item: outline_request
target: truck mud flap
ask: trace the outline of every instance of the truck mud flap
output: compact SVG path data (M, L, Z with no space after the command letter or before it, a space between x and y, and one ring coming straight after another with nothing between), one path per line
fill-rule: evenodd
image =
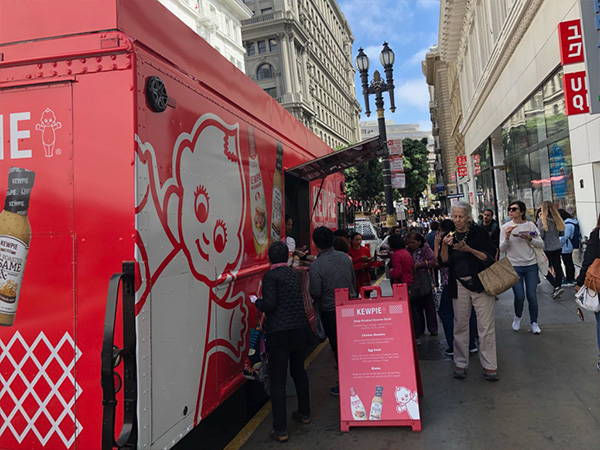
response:
M123 262L122 273L113 274L109 282L101 359L101 379L103 398L102 449L106 450L137 447L137 394L135 308L134 283L134 262ZM115 326L119 294L119 288L121 288L122 301L123 349L115 346ZM115 439L115 418L117 410L117 393L123 388L123 423L119 437ZM122 379L115 369L123 363L123 375Z

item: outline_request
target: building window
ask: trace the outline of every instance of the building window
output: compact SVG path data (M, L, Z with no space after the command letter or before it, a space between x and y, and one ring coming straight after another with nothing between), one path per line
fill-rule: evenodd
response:
M269 51L272 52L277 50L278 46L278 42L276 39L272 38L270 38L269 41Z
M273 9L272 7L268 7L266 8L262 8L261 10L261 14L268 14L272 13Z
M266 41L262 40L257 42L258 48L258 52L259 54L266 53Z
M246 48L247 56L251 56L255 55L255 46L253 42L247 42L246 44Z
M273 69L271 65L267 63L264 63L259 66L257 70L257 79L260 80L272 79L273 77Z
M266 93L268 93L271 97L276 99L277 97L277 88L275 87L271 87L273 88L268 88L264 89Z

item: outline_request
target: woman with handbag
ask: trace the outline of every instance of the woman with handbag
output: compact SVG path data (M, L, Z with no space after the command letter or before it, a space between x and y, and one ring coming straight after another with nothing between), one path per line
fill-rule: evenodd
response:
M580 272L576 281L576 292L578 292L581 288L584 285L588 270L593 263L600 257L600 217L599 215L596 227L590 234L585 252ZM598 357L597 368L600 372L600 312L595 312L596 322L597 340L598 350Z
M554 289L552 296L555 300L563 292L562 285L563 274L561 258L562 245L560 241L560 235L565 231L565 225L555 205L549 201L544 201L541 206L539 217L536 224L540 232L540 235L544 243L544 250L550 264L551 269L546 276L547 280L551 283Z
M447 234L442 241L440 260L450 268L450 284L456 286L456 292L452 292L454 311L454 378L465 379L469 360L469 319L472 306L477 316L479 343L479 356L483 371L484 378L489 381L498 381L495 327L495 298L485 292L478 275L494 263L496 251L495 247L488 233L481 227L473 223L470 204L461 201L452 206L451 216L455 226L455 232Z
M534 247L544 249L544 242L536 225L526 220L526 205L520 201L515 201L508 206L508 215L512 219L501 227L500 240L500 251L505 253L519 277L519 281L512 287L514 296L514 308L515 314L511 328L518 333L520 329L525 297L527 297L532 334L541 334L541 329L538 324L537 286L539 282L538 266Z
M425 333L425 323L431 336L437 336L438 332L438 326L434 300L433 295L433 282L431 274L431 270L437 266L433 252L426 243L424 236L416 232L410 232L406 238L406 246L414 261L414 280L409 290L415 335L417 339Z

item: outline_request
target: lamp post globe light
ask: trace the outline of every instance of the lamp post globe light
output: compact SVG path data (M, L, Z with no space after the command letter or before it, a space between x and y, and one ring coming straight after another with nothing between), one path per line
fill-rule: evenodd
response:
M386 204L386 227L392 227L396 225L395 209L393 203L393 195L392 190L389 151L387 144L387 137L385 124L384 109L383 92L388 92L390 100L390 110L392 113L396 110L395 106L393 76L393 65L395 57L393 52L389 47L385 41L379 58L384 70L386 77L385 82L381 77L380 73L376 70L373 74L373 79L369 86L368 77L369 61L368 57L364 52L363 48L360 48L356 59L357 70L359 70L364 98L366 116L370 117L369 95L374 94L378 121L379 137L380 145L384 148L383 165L383 173L384 189Z

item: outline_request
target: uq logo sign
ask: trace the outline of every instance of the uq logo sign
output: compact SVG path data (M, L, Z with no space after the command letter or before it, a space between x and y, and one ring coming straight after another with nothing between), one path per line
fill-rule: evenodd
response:
M53 110L49 108L45 108L41 114L39 120L36 124L32 125L31 112L18 112L6 114L0 114L0 160L10 159L12 160L33 158L34 150L31 146L37 142L41 141L44 156L50 158L60 154L61 150L56 148L57 136L57 131L62 127L62 123L56 119L56 115Z

